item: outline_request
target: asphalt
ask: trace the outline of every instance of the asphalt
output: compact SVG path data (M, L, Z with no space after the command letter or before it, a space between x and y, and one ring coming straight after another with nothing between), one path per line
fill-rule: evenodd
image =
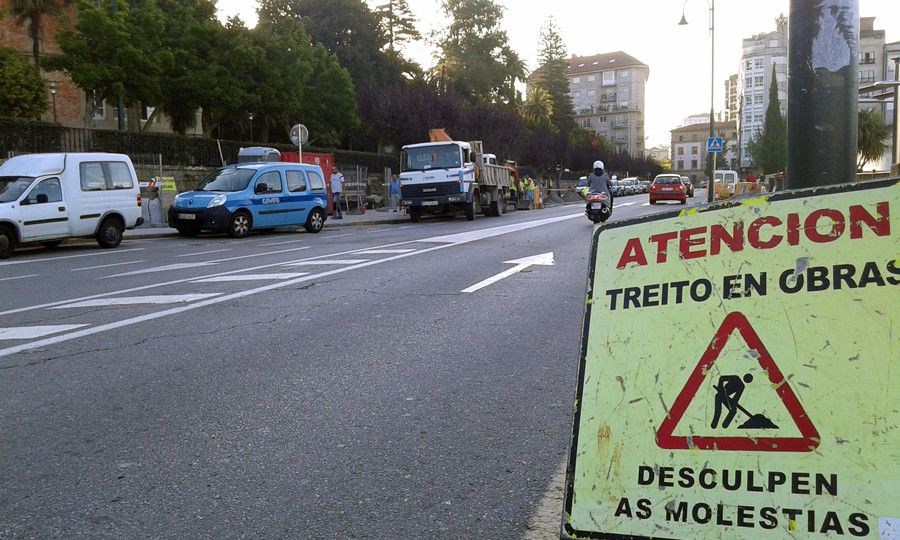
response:
M475 220L449 219L324 231L318 235L294 232L255 235L240 241L223 237L127 239L117 251L102 251L86 242L49 250L26 251L0 263L0 330L47 325L76 325L45 336L0 340L0 538L521 538L567 453L592 226L576 204ZM534 266L471 294L461 290L510 268L508 261L553 252L554 266ZM641 196L620 200L613 219L684 208L648 207ZM175 304L113 305L123 298L209 295ZM544 523L551 538L559 523Z

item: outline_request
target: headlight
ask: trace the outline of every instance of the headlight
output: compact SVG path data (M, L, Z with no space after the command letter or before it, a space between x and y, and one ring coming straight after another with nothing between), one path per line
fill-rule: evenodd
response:
M221 194L223 195L218 195L209 201L207 208L211 208L218 207L224 205L227 199L227 195Z

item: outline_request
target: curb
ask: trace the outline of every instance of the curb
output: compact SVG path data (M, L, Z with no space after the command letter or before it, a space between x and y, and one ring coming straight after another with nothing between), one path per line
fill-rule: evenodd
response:
M394 219L376 220L360 221L349 223L334 223L333 218L326 221L324 229L372 226L398 224L404 224L410 222L408 217L404 219ZM151 239L173 237L179 237L178 232L165 229L157 233L127 234L131 231L126 231L124 235L124 239ZM142 231L147 229L138 229Z

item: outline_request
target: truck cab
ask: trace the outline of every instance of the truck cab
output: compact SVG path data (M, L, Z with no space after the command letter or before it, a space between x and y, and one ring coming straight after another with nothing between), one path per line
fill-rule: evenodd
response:
M416 209L413 213L426 209L447 210L450 205L465 203L471 200L476 182L474 159L470 143L450 141L408 145L403 147L401 155L401 172L399 177L401 186L401 205Z

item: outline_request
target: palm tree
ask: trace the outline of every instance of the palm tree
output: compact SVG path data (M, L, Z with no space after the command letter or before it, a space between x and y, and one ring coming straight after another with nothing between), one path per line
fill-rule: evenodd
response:
M858 153L857 170L861 171L863 166L868 162L876 161L884 155L890 146L884 142L890 135L890 129L885 122L879 110L872 108L860 108L858 112Z
M522 107L525 119L535 125L541 125L550 126L553 113L553 99L551 94L540 87L534 86L528 92L526 100Z
M34 61L36 68L40 69L40 42L42 31L42 20L44 16L57 16L61 14L62 10L59 0L12 0L12 6L11 13L19 18L20 22L28 24L29 34L32 39L32 50ZM68 4L70 0L63 0Z

